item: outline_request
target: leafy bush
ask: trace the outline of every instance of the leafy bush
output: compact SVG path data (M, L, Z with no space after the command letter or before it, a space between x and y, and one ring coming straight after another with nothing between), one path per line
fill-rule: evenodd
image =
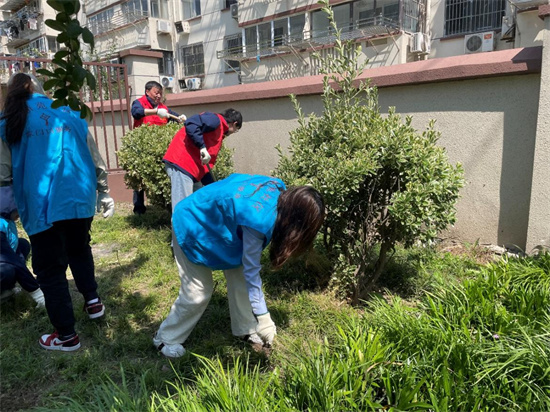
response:
M150 203L161 207L170 208L171 200L171 189L170 180L165 171L163 158L172 139L181 126L173 122L163 126L143 125L128 132L122 139L122 147L117 153L121 167L126 171L125 180L127 186L134 190L145 190ZM215 174L217 179L222 179L234 172L233 160L232 156L233 150L223 146L216 161Z
M324 79L323 99L324 109L322 116L310 115L306 119L296 98L291 95L299 120L299 127L291 133L290 155L284 155L280 149L280 160L275 173L289 184L311 184L322 192L328 208L328 214L323 233L325 245L330 254L337 258L334 283L355 302L373 287L398 241L407 247L418 241L427 242L434 240L437 234L455 221L454 206L463 183L461 165L451 166L444 149L436 145L439 135L432 122L421 134L412 127L412 117L403 120L391 107L387 116L380 114L377 90L366 82L357 82L357 77L366 66L357 63L358 47L354 43L341 41L328 1L323 1L324 9L337 33L335 48L337 56L322 60Z

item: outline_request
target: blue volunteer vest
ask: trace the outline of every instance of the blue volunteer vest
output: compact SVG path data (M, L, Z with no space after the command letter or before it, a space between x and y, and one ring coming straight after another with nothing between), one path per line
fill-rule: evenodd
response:
M17 231L16 224L13 220L5 219L2 217L0 217L0 232L5 233L7 237L11 247L15 253L18 245L18 235Z
M257 175L233 174L227 178L202 188L176 205L172 220L176 240L189 260L194 263L217 270L234 268L242 265L243 246L241 226L247 226L265 235L264 249L270 241L277 214L276 208L279 196L285 185L280 179Z
M87 145L87 124L76 112L65 106L55 109L51 108L52 100L43 95L34 93L27 103L29 112L21 142L11 147L14 195L22 223L29 236L49 229L55 221L92 217L94 213L97 183L94 164ZM0 136L5 140L5 120L0 125Z

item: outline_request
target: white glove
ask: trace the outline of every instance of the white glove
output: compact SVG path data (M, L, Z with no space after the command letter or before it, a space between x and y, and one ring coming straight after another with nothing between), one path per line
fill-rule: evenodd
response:
M184 123L187 119L187 117L183 114L178 117L179 121L179 123Z
M158 110L157 108L157 115L162 118L168 118L169 116L168 110L163 108L159 108Z
M200 155L203 166L209 163L211 159L211 155L208 152L206 148L202 148L201 150L200 148Z
M271 345L276 334L276 327L274 323L271 318L269 313L257 316L258 324L256 327L256 332L261 339L267 344Z
M115 207L114 200L110 197L108 193L100 192L97 197L97 201L96 208L97 212L103 211L103 217L105 218L112 217L114 213Z
M45 299L43 293L39 287L38 289L34 291L29 293L30 295L36 303L37 303L36 308L44 308L45 306Z

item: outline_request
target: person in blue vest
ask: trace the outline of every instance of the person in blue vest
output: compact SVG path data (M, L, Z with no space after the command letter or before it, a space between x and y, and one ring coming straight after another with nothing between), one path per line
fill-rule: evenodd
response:
M35 300L37 309L45 307L45 303L44 296L37 281L29 270L26 265L26 261L31 249L29 242L23 238L19 238L15 221L19 218L14 200L13 202L12 186L0 186L0 301L14 294L18 290L17 283Z
M300 186L287 190L282 180L271 177L258 175L232 174L227 178L209 185L194 193L177 204L172 217L174 253L181 280L179 295L153 339L153 344L166 357L175 358L183 356L185 352L183 345L204 312L213 292L212 270L223 270L227 281L227 291L233 336L246 337L250 342L271 345L276 334L276 327L266 306L260 275L262 250L270 244L270 260L273 268L279 268L290 258L302 254L311 247L318 231L324 222L325 208L321 195L311 186Z
M14 197L23 226L29 237L32 248L32 267L44 296L47 312L55 331L39 338L39 344L44 349L62 351L73 351L80 348L80 341L75 329L73 307L65 271L70 267L77 288L84 298L84 309L90 319L95 319L104 315L105 308L98 295L94 271L94 264L90 243L90 229L96 206L96 200L109 209L114 204L111 199L96 197L98 184L95 165L88 144L88 126L78 113L65 106L55 109L51 107L52 101L45 94L33 93L35 86L30 75L19 73L10 78L0 120L0 134L2 145L2 154L0 186L12 185Z
M170 121L182 123L186 120L186 116L178 114L170 109L162 102L163 92L163 88L161 84L155 81L148 81L145 86L145 94L141 97L133 101L131 108L131 113L134 120L133 127L135 128L144 125L165 125ZM144 190L134 190L133 195L133 202L134 206L133 211L136 214L143 214L146 212L145 199L145 194Z

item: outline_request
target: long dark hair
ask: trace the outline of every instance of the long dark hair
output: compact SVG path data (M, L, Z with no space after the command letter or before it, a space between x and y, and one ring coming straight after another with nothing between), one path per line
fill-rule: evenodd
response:
M325 215L325 207L322 197L319 192L312 187L308 186L299 186L283 192L278 199L277 210L277 216L273 232L270 249L270 259L274 269L282 266L290 257L294 257L303 253L311 247L317 233L323 224Z
M32 79L27 75L23 73L17 73L9 81L6 97L3 103L3 110L1 119L5 120L5 129L6 141L10 146L16 144L21 140L26 123L28 114L27 100L32 96L33 89L32 86Z

